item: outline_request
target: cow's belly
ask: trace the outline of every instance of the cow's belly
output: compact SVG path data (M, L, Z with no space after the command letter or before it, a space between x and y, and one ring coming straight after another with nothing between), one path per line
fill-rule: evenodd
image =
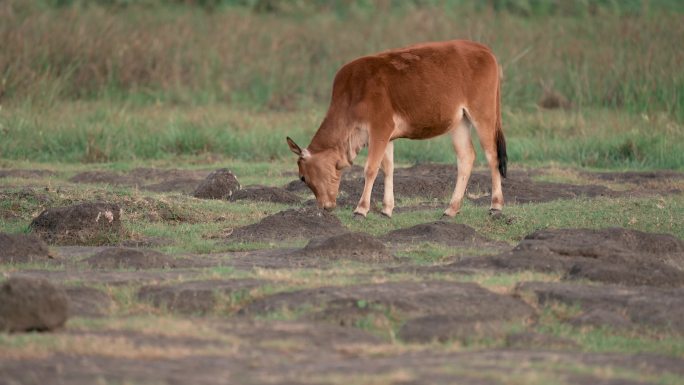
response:
M452 126L452 121L444 122L433 122L429 124L410 124L399 115L393 115L394 125L394 129L391 136L391 139L403 138L414 139L427 139L442 135L450 130Z

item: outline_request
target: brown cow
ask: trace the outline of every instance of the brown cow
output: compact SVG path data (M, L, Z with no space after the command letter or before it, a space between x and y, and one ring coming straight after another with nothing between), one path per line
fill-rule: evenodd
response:
M298 163L300 178L311 188L320 206L327 209L335 208L342 170L351 165L360 149L368 144L368 157L365 167L365 183L362 195L354 213L365 217L369 211L372 186L381 165L385 175L385 187L382 213L390 218L394 207L393 182L393 140L398 138L425 139L449 133L457 156L458 165L456 186L449 205L443 215L454 216L459 212L476 154L471 141L471 127L475 127L490 167L492 179L492 196L490 212L498 212L504 204L500 178L506 176L506 146L501 123L499 66L491 50L478 43L461 40L421 44L362 57L342 66L334 79L331 102L325 118L307 148L302 149L288 137L287 141L291 150L299 156Z

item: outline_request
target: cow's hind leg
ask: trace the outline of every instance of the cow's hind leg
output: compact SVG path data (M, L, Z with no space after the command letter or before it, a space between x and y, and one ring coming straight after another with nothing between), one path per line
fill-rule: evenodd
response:
M448 207L443 214L446 216L453 217L459 212L465 193L467 185L472 169L475 158L475 153L471 138L469 122L462 117L451 131L452 143L457 156L457 179L454 191Z
M487 115L489 116L476 119L476 127L480 143L485 154L490 170L492 182L492 190L490 212L492 214L500 212L503 208L504 201L502 189L502 176L499 169L499 163L496 132L496 117Z
M393 157L393 142L391 141L387 144L381 164L384 174L384 186L383 205L382 214L390 218L391 218L394 206L393 181L394 164Z

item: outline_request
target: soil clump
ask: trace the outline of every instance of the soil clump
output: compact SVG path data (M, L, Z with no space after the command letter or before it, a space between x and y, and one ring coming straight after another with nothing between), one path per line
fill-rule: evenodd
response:
M241 188L240 184L234 174L229 169L218 169L207 176L205 180L200 183L191 195L197 198L206 199L221 199L226 200L230 199L233 194Z
M138 293L138 299L152 303L155 307L162 307L172 311L187 314L191 314L198 313L202 314L213 311L219 302L219 295L226 296L235 296L259 287L264 285L264 281L252 279L233 279L231 280L218 280L196 281L187 282L173 285L159 285L145 286L140 289Z
M53 261L54 257L51 253L44 241L34 234L14 234L0 233L0 263L19 263L42 262Z
M11 277L0 285L0 331L18 332L35 331L48 331L61 327L66 322L68 315L68 298L64 290L52 284L48 280L39 279Z
M490 246L507 246L507 244L500 242L496 242L481 235L474 229L468 225L446 221L436 221L434 222L419 224L411 227L394 230L381 237L383 241L394 243L419 243L430 242L459 247L470 247L474 248Z
M121 221L121 209L117 204L97 202L98 203L84 203L71 206L46 209L30 223L30 230L51 244L68 245L92 245L113 243L123 232Z
M257 223L234 229L232 233L228 236L227 240L231 242L238 242L281 241L291 239L309 239L324 236L337 234L346 231L341 222L334 214L324 210L312 207L297 209L289 209L266 217Z
M390 253L385 245L380 241L368 234L360 232L349 232L325 238L324 237L313 239L297 254L309 257L322 258L330 260L350 260L364 262L377 263L394 261L395 259Z
M524 270L531 270L543 272L559 272L565 274L565 279L588 279L596 281L633 286L648 285L652 286L673 287L684 286L684 242L670 235L664 234L655 234L620 228L598 229L573 229L539 230L529 235L510 252L495 256L467 258L452 265L456 268L482 268L513 271Z

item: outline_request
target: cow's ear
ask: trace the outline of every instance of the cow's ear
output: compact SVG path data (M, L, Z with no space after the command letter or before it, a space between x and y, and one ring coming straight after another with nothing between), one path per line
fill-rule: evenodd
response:
M302 151L300 147L289 137L287 137L287 141L288 145L292 152L299 156L302 156Z

